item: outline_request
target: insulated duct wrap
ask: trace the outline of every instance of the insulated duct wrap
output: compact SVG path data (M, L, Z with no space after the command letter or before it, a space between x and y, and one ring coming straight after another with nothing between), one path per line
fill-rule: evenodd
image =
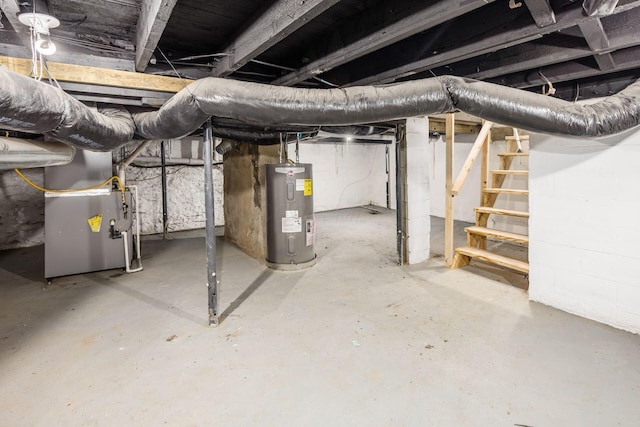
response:
M8 71L0 66L0 127L7 129L31 133L41 133L76 147L96 151L110 151L132 140L134 136L135 125L130 113L122 107L105 108L100 110L88 107L60 89L39 81Z
M305 89L275 86L217 78L206 78L195 82L179 92L157 111L131 114L125 109L106 109L98 111L85 106L60 90L0 68L0 126L7 129L48 134L65 143L88 150L109 151L134 139L165 139L182 137L198 129L209 117L233 119L254 127L347 125L372 123L423 115L451 112L460 110L491 121L536 132L581 137L598 137L620 132L640 124L640 82L636 82L617 94L590 105L581 105L525 91L458 77L444 76L387 85L355 87L340 89Z
M55 166L67 164L73 160L75 153L75 148L57 141L47 141L29 140L14 138L0 137L0 170L10 170L16 168L29 168L49 166Z

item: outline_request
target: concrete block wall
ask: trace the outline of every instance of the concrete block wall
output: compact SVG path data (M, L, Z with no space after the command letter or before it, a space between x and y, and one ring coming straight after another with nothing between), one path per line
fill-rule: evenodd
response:
M13 170L0 172L0 250L34 246L44 243L44 194L25 183ZM42 187L44 179L44 168L23 169L22 171L29 179Z
M300 147L300 162L314 164L314 210L317 212L333 210L372 204L377 206L386 207L386 185L387 179L385 153L385 146L381 144L351 143L325 143L301 142ZM393 145L390 145L390 196L391 208L395 208L395 153ZM294 157L294 153L290 152L290 157Z
M404 192L405 198L403 202L406 228L406 241L407 262L412 265L428 259L430 255L431 212L430 181L429 156L430 152L428 142L429 138L428 125L428 118L424 117L406 119L406 168L404 172L406 177Z
M572 139L539 135L531 135L530 204L531 208L529 257L531 270L529 291L530 299L585 317L636 333L640 333L640 253L637 248L640 237L640 191L636 188L640 178L637 162L640 157L640 130L600 140Z

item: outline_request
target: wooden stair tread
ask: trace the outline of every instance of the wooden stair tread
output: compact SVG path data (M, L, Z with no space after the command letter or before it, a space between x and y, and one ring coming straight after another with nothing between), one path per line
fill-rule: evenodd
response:
M483 192L488 193L492 193L497 194L501 193L505 194L522 195L528 195L529 191L528 190L518 189L496 188L492 188L491 187L483 189Z
M499 170L491 170L492 175L493 174L510 175L528 175L530 171L526 170L503 170L497 169Z
M521 153L515 152L505 152L501 153L498 153L498 156L529 156L529 152L519 152Z
M526 262L518 260L481 249L467 246L468 247L461 247L456 249L456 252L461 255L464 255L469 257L498 265L518 271L527 274L529 273L529 264Z
M529 135L520 135L519 138L522 141L529 140ZM506 141L513 140L511 141L515 141L517 140L515 136L506 136L505 139Z
M467 233L489 237L497 238L498 239L517 243L528 244L529 242L529 238L527 235L519 234L501 230L492 229L484 227L478 226L471 226L464 229Z
M473 209L478 213L483 213L501 215L505 215L524 218L529 218L529 212L513 210L497 208L493 207L477 207Z

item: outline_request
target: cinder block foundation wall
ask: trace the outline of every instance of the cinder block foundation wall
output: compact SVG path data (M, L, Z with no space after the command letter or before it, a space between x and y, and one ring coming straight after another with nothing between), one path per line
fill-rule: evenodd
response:
M530 174L530 299L585 317L640 334L640 252L637 247L640 240L640 191L637 187L640 177L638 162L640 155L640 131L599 140L571 139L540 135L531 135Z
M167 166L167 194L168 228L169 232L204 228L205 224L204 189L204 170L202 165L189 166ZM136 167L132 165L126 168L127 185L137 185L140 197L138 210L140 217L142 234L163 233L161 167ZM165 141L165 158L170 159L202 159L201 138L186 138L182 140ZM223 204L224 206L222 165L216 165L213 176L215 193L214 197L216 216L215 224L219 226L224 225ZM134 159L134 164L145 164L142 159L156 158L156 163L160 161L160 141L152 143L140 154L141 158L137 163ZM134 146L127 150L132 151Z
M239 144L239 150L233 150L224 156L224 212L225 238L234 243L251 256L261 260L265 257L266 224L265 195L265 164L278 163L278 146L261 146L246 144Z

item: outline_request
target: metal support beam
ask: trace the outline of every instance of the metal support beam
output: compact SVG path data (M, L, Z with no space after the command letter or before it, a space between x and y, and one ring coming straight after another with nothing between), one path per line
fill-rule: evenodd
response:
M209 118L204 125L203 155L204 163L204 187L205 195L206 235L207 273L208 305L208 311L209 325L218 325L218 319L217 277L216 270L216 248L214 198L213 171L213 139L212 132L211 121Z
M392 82L399 78L408 76L437 67L506 48L514 46L540 38L544 35L565 29L595 18L584 16L581 8L574 8L557 15L557 23L541 28L534 24L525 26L510 32L506 35L502 33L492 35L487 37L444 52L427 57L410 63L395 67L381 73L352 82L349 86L366 85ZM640 6L640 1L631 1L614 10L613 14L621 13ZM504 40L508 36L508 41Z
M327 71L389 45L474 10L495 0L461 0L457 1L445 0L440 0L425 7L425 2L421 1L412 6L414 10L407 16L399 20L394 14L399 8L403 13L407 13L407 8L395 7L391 13L384 9L368 12L370 16L363 18L364 22L376 22L382 19L375 14L385 13L384 23L375 25L378 29L372 33L370 25L365 25L364 32L357 34L355 38L346 42L342 47L312 62L298 70L275 80L273 84L289 86L294 85L316 75L322 74ZM353 23L349 23L347 28L337 31L348 35L352 33Z
M161 149L161 174L162 196L162 211L163 233L163 239L168 239L168 211L167 188L167 183L166 160L165 141L163 140L160 147Z
M135 69L140 72L144 72L155 50L173 10L177 0L143 0L137 26L136 39L136 50Z
M549 0L523 0L529 10L534 20L539 27L544 27L556 23L556 20L554 12L550 4Z
M211 75L219 77L225 77L241 67L254 58L279 42L317 16L338 2L340 0L278 0L262 15L255 21L224 50L225 55Z

